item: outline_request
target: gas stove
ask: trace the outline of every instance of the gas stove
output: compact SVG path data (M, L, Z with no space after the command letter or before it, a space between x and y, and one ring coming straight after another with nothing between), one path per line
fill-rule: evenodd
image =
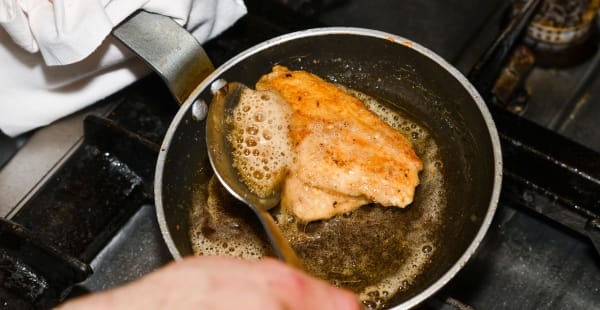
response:
M496 217L478 252L458 275L435 296L419 307L426 309L528 309L551 308L591 309L600 304L600 149L600 133L595 122L600 118L600 79L597 74L600 60L595 33L599 26L596 19L590 20L589 33L580 35L573 45L552 45L536 32L547 21L578 24L576 4L588 8L597 1L530 1L472 0L426 1L280 0L262 1L248 0L249 14L220 36L204 45L215 65L219 65L250 46L284 33L319 26L352 26L376 29L406 37L432 49L468 76L488 103L501 137L504 160L504 183ZM163 242L155 217L152 192L155 161L163 137L178 107L159 77L151 75L89 108L36 132L13 139L2 137L0 145L0 241L0 306L9 309L47 308L69 298L118 286L138 278L170 262L172 258ZM562 4L571 20L556 17ZM563 61L575 57L577 61Z

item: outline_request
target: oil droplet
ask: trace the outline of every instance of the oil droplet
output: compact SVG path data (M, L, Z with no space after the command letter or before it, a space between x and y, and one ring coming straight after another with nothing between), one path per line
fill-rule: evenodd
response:
M254 116L255 121L257 122L261 122L265 120L265 117L263 113L261 112L257 112Z
M253 173L253 177L259 180L261 180L263 177L264 176L262 172L257 170L256 169Z
M263 133L263 138L266 140L270 140L272 139L272 135L269 131L265 130Z
M368 309L376 309L376 305L375 302L369 300L365 300L362 302L364 306Z
M368 292L367 295L372 298L379 297L379 292L377 291L370 291L372 292Z
M257 134L259 130L258 127L254 126L250 126L246 128L246 132L251 135L255 135Z
M252 137L248 137L246 140L246 145L250 147L253 147L257 145L257 141Z
M401 283L402 288L404 289L408 288L410 283L406 280L403 280Z

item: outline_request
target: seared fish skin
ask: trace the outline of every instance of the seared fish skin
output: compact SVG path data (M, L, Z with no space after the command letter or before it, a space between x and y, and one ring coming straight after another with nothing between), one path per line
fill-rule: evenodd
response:
M405 207L413 201L414 191L419 182L418 172L423 169L423 164L414 151L410 142L396 130L384 122L377 116L366 108L362 102L337 87L306 71L292 71L282 66L275 66L271 73L265 75L256 83L256 90L276 90L292 108L292 118L290 130L295 156L289 168L289 172L284 181L281 205L284 211L290 212L304 222L330 218L338 214L348 212L365 204L373 202L386 206Z

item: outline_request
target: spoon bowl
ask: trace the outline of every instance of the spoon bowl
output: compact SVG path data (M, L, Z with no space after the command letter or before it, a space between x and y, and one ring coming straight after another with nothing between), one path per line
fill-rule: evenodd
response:
M242 91L249 88L241 83L232 82L224 85L216 91L208 111L206 132L209 160L216 176L228 192L251 208L259 219L266 232L270 242L278 257L285 262L302 270L302 265L300 260L286 238L284 236L268 210L278 205L280 201L280 191L276 191L270 195L265 197L255 194L241 179L233 161L233 148L227 137L233 126L227 120L239 102Z

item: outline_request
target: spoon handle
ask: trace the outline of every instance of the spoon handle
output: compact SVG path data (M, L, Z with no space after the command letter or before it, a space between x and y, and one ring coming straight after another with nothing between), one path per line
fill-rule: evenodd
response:
M304 269L303 265L301 261L298 257L288 241L282 233L278 226L273 219L270 213L264 210L257 208L253 208L263 225L274 249L278 257L283 261L290 265L302 270Z

